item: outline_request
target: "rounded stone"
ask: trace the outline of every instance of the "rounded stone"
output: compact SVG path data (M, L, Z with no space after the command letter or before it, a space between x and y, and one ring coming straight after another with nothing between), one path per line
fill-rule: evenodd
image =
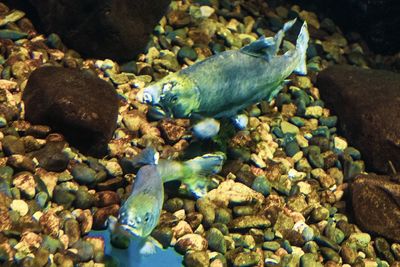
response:
M67 68L47 66L36 69L30 76L23 93L22 98L25 104L25 116L26 120L34 124L39 124L48 125L53 129L60 132L65 135L69 143L83 152L95 155L102 155L106 153L107 149L107 144L116 128L118 112L118 100L116 91L110 84L87 71Z
M190 267L208 267L209 265L209 256L207 252L205 251L195 251L185 254L184 260L185 266Z
M226 244L224 239L224 235L221 232L221 231L215 228L211 228L207 231L206 236L206 238L208 243L209 249L225 254L227 250Z

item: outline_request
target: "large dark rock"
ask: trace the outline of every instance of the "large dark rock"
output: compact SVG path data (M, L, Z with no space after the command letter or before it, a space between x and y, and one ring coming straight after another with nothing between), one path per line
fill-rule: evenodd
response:
M143 52L154 27L162 17L166 11L171 0L29 0L7 0L6 3L14 7L20 8L27 12L29 17L35 22L40 22L39 29L43 30L47 33L57 33L68 47L77 50L83 57L108 58L119 61L126 61L135 59L136 55Z
M43 168L48 171L61 172L65 170L69 162L68 157L61 151L64 147L65 142L61 141L57 142L47 142L45 146L38 150L31 153L31 156L37 159L39 163L39 166Z
M343 135L348 138L350 144L360 150L368 170L380 173L392 174L388 162L391 161L396 169L400 171L400 75L389 71L369 70L348 66L333 66L323 71L318 75L317 84L321 94L321 98L325 101L328 108L338 115L339 119L339 126Z
M400 51L400 28L395 26L400 24L400 1L396 0L326 0L322 1L306 0L292 0L292 2L298 3L304 8L314 10L319 15L324 14L331 18L347 32L354 31L361 33L368 43L369 47L377 53L388 54L393 54Z
M351 186L351 193L353 212L357 225L361 227L364 230L373 234L383 236L396 242L400 242L400 184L397 182L393 182L390 177L371 174L358 176L353 182Z
M73 69L69 69L57 67L43 67L34 71L30 76L22 97L25 104L25 119L34 124L40 124L49 125L53 129L60 132L66 136L68 142L77 147L82 152L97 156L104 154L107 150L107 144L110 139L115 128L118 114L118 100L117 95L113 86L89 72Z

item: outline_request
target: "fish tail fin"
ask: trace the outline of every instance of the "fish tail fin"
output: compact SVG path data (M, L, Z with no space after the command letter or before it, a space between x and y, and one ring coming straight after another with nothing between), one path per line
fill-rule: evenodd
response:
M286 32L296 23L297 19L297 18L294 19L286 22L281 30L279 30L277 34L274 37L274 53L272 54L276 55L279 51L281 45Z
M294 72L300 75L306 75L307 73L306 58L306 54L308 46L309 38L310 40L307 24L305 20L302 26L300 33L299 33L296 45L297 54L298 53L300 54L300 58L298 66L295 68Z
M217 153L209 154L205 154L205 155L194 158L185 162L184 163L185 166L190 168L193 175L196 176L206 176L217 173L222 170L222 166L226 158L225 154L221 152L215 152Z

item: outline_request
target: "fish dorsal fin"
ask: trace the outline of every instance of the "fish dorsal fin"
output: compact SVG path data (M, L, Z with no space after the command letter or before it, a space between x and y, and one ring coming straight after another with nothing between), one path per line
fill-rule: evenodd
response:
M267 37L267 38L263 36L259 38L259 39L244 47L240 50L244 53L251 56L264 58L268 61L274 56L276 56L278 52L286 32L294 25L297 19L294 19L289 21L284 24L282 29L273 37Z
M242 47L240 51L248 55L256 57L262 57L266 59L267 61L273 55L272 52L273 52L275 47L275 43L274 38L270 37L267 38L263 36L262 37L246 46Z

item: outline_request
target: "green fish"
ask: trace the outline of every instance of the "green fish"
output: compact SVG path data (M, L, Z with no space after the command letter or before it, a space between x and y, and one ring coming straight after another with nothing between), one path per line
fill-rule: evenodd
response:
M158 159L158 154L153 148L147 148L139 156L132 159L131 164L137 166L143 164L147 164L139 169L135 179L132 192L121 208L119 212L118 218L110 216L108 220L108 227L113 232L119 227L131 235L142 239L143 241L140 252L143 254L153 253L157 244L154 239L149 236L158 223L163 204L164 196L164 191L163 184L170 181L179 180L186 185L188 189L198 197L204 196L206 192L208 184L204 178L209 175L218 173L221 169L226 156L222 153L208 154L183 162L168 160Z
M276 96L283 87L286 78L293 72L302 75L307 74L306 61L306 51L308 46L309 36L306 21L302 26L295 45L282 55L278 54L285 32L292 27L296 20L286 22L282 29L273 37L267 38L263 37L239 50L226 51L207 58L175 73L169 75L145 88L138 93L137 98L140 102L150 104L154 110L174 118L212 118L193 129L196 136L203 138L208 138L219 132L219 123L214 119L231 118L239 128L245 128L248 120L238 113L247 107L264 99L269 101Z

